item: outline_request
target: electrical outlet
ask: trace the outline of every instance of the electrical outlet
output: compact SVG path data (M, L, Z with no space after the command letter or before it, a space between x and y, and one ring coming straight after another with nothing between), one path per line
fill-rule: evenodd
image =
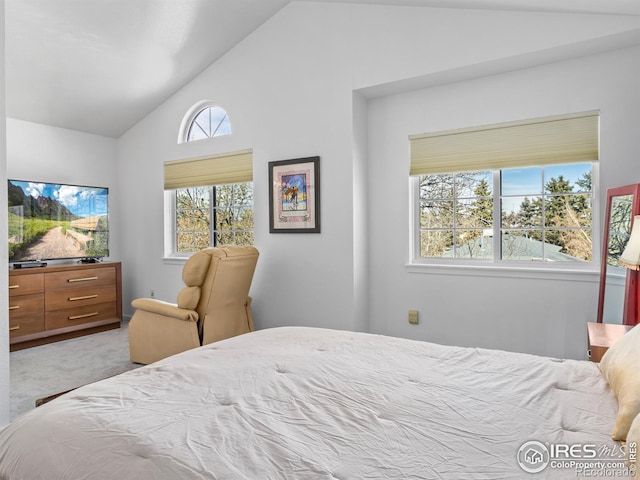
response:
M155 298L155 290L151 289L150 292L150 296L151 298Z
M408 319L409 323L414 324L418 324L419 322L419 314L418 310L409 310L408 315Z

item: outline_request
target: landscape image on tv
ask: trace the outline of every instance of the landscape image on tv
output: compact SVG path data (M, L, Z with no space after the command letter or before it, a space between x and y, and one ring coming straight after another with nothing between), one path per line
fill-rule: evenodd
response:
M8 226L9 262L78 258L90 257L97 258L107 256L109 232L108 223L108 188L8 180Z

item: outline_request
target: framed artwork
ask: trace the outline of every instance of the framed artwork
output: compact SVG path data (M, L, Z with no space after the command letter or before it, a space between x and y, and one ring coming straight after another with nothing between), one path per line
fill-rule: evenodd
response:
M269 203L270 233L320 233L320 181L319 156L304 158L269 162Z

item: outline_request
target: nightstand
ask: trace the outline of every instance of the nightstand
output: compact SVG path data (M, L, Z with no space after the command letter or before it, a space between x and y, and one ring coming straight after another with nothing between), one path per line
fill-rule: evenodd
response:
M616 324L600 323L590 322L587 324L588 332L588 354L591 361L596 362L600 362L603 355L616 340L621 337L632 328L631 326Z

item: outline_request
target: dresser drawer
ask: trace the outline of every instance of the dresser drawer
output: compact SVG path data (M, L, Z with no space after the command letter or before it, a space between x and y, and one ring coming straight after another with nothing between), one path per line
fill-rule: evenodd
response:
M44 276L43 272L38 274L20 275L9 275L9 297L31 294L45 291L44 290Z
M16 296L9 298L9 315L10 319L21 318L31 316L35 314L42 313L44 308L44 293L36 293L36 294Z
M87 305L92 305L110 302L116 302L117 295L115 285L101 285L92 287L80 288L76 288L72 290L45 291L45 309L47 312L55 310L74 308Z
M13 297L9 299L9 324L10 338L43 331L44 329L44 316L43 312L44 298L43 293L26 295Z
M35 269L9 269L8 275L10 346L10 351L14 351L89 334L119 328L122 317L122 287L121 266L119 262L103 262L92 264L82 264L78 263L49 265Z
M116 317L116 306L115 302L109 302L83 306L70 309L66 309L46 312L45 317L45 325L47 330L67 327L100 320L108 319Z
M105 268L96 268L47 273L45 277L45 290L72 289L101 285L110 285L116 283L116 273L115 268L111 267Z
M16 319L11 318L9 322L10 339L28 334L37 333L44 331L44 315L41 313L33 316Z

